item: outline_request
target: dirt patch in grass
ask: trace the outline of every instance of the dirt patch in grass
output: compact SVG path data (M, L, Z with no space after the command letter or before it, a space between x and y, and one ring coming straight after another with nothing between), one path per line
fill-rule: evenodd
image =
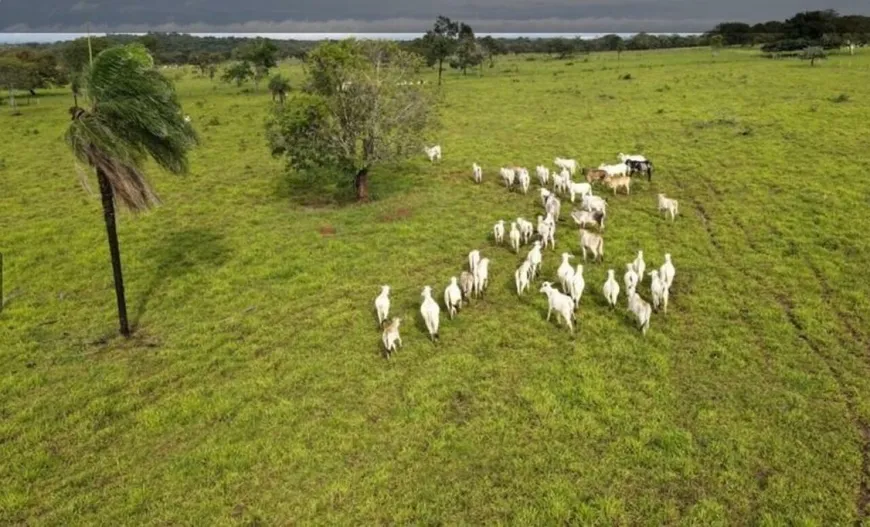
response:
M334 226L330 225L324 225L318 228L318 232L324 237L328 236L332 236L336 234L336 230Z
M410 217L411 213L410 209L406 208L399 208L392 212L386 213L380 216L380 221L386 223L404 220Z

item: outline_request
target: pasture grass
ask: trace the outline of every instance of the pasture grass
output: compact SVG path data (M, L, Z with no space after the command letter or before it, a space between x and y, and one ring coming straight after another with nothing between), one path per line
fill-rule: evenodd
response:
M744 51L682 50L554 59L539 56L502 58L480 78L449 73L443 87L442 126L427 139L444 147L444 162L432 165L420 158L372 172L373 203L347 205L342 183L309 184L287 175L280 160L270 159L262 131L270 95L211 82L186 71L173 71L184 105L204 139L191 156L192 174L182 178L150 173L165 205L141 216L120 215L119 228L133 338L118 338L112 281L99 200L82 189L62 138L71 97L60 89L14 116L0 106L0 251L4 252L6 297L0 327L0 524L346 524L397 523L866 525L870 498L870 312L868 210L870 203L866 127L870 114L870 53L833 57L815 69L795 60L769 61ZM540 214L536 183L528 196L507 192L498 182L497 168L512 163L530 167L567 154L587 166L614 159L619 152L646 152L658 167L651 183L635 181L631 195L610 196L605 264L588 264L576 338L546 319L546 300L537 290L517 299L511 276L523 257L492 244L489 232L495 220ZM610 311L599 292L609 267L621 273L639 248L656 267L670 251L677 269L668 315L654 314L649 334L642 338L623 305ZM458 275L474 247L492 259L490 291L451 322L442 317L441 345L429 344L418 311L421 287L432 285L439 299L451 275ZM389 362L382 357L372 302L384 282L393 286L393 315L404 316L403 347ZM543 275L553 280L561 251L580 253L566 202L554 252L545 253ZM659 191L680 200L681 214L673 224L656 215L655 196ZM484 166L483 185L471 183L471 162ZM301 67L284 65L295 87L302 81Z

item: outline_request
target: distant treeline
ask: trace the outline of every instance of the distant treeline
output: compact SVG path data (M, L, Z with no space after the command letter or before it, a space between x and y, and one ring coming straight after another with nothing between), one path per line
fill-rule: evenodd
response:
M850 15L843 16L832 10L802 12L784 21L770 21L752 25L741 22L723 22L704 35L708 40L716 35L721 36L725 46L748 46L761 45L764 52L787 52L801 50L815 45L827 49L833 49L851 45L862 46L870 43L870 16Z
M762 46L763 52L781 54L816 46L829 49L845 46L861 46L870 43L870 17L857 15L843 16L832 10L802 12L784 21L770 21L752 25L741 22L724 22L702 35L658 35L639 33L626 40L614 33L594 39L568 38L495 38L491 36L476 37L471 26L439 16L434 27L420 38L399 44L425 57L430 65L438 64L439 73L443 64L465 71L488 63L491 67L495 56L509 54L542 53L561 58L591 52L683 48L703 46ZM239 50L267 40L238 37L195 36L178 33L149 33L145 35L114 34L91 38L89 47L87 39L83 38L67 42L0 46L0 87L32 90L52 85L64 85L72 81L88 62L90 56L114 45L138 41L148 48L159 64L194 64L204 73L213 78L218 64L234 59L240 60ZM314 41L288 40L269 40L274 59L303 58L318 43Z

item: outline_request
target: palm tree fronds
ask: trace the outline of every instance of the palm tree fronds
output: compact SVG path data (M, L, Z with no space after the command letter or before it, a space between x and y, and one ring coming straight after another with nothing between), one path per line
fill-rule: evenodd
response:
M145 158L151 157L164 169L173 173L184 173L188 170L187 151L199 141L191 124L186 122L172 83L153 68L153 60L141 43L110 48L99 54L83 76L91 109L74 109L72 122L66 134L67 142L78 159L102 171L111 185L118 203L134 211L144 210L160 202L144 175L141 165Z

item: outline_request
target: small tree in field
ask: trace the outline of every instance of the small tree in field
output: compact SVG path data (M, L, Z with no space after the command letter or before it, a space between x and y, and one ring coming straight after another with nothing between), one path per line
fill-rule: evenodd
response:
M418 55L401 50L394 42L349 40L321 44L309 53L307 59L308 80L305 92L293 96L282 106L276 106L267 124L267 135L273 155L285 157L290 168L303 172L327 169L352 177L358 201L368 201L368 175L372 166L402 159L421 151L422 134L431 123L433 102L430 93L417 84L406 84L421 65Z
M471 27L461 22L455 21L443 16L438 16L432 29L427 32L422 39L424 54L430 67L437 64L438 68L438 84L441 85L444 61L449 59L457 49L461 39L474 39L474 35Z
M249 63L243 61L237 62L227 67L222 76L222 80L227 83L234 82L238 88L246 81L254 76L254 73Z
M724 39L722 35L713 35L710 39L710 43L711 53L713 56L717 56L723 47L724 43Z
M816 60L822 60L827 58L827 53L820 47L816 46L807 47L802 53L800 57L804 60L809 60L811 65L814 66Z
M285 101L286 95L290 90L290 84L288 79L279 74L276 74L270 79L268 87L271 94L273 102L277 99L279 104L283 105Z
M152 57L140 43L106 49L95 58L92 65L82 73L82 82L87 98L86 108L74 106L70 111L72 120L66 133L66 141L77 158L95 170L100 192L113 270L121 335L129 336L122 268L116 226L116 205L135 212L145 210L160 202L142 170L147 158L151 158L161 167L172 173L184 173L187 169L187 151L198 141L193 128L184 119L172 83L155 70Z
M33 75L33 69L31 65L14 57L0 57L0 87L7 89L8 93L9 101L13 114L18 114L18 110L14 93L15 89L23 89L28 87Z

